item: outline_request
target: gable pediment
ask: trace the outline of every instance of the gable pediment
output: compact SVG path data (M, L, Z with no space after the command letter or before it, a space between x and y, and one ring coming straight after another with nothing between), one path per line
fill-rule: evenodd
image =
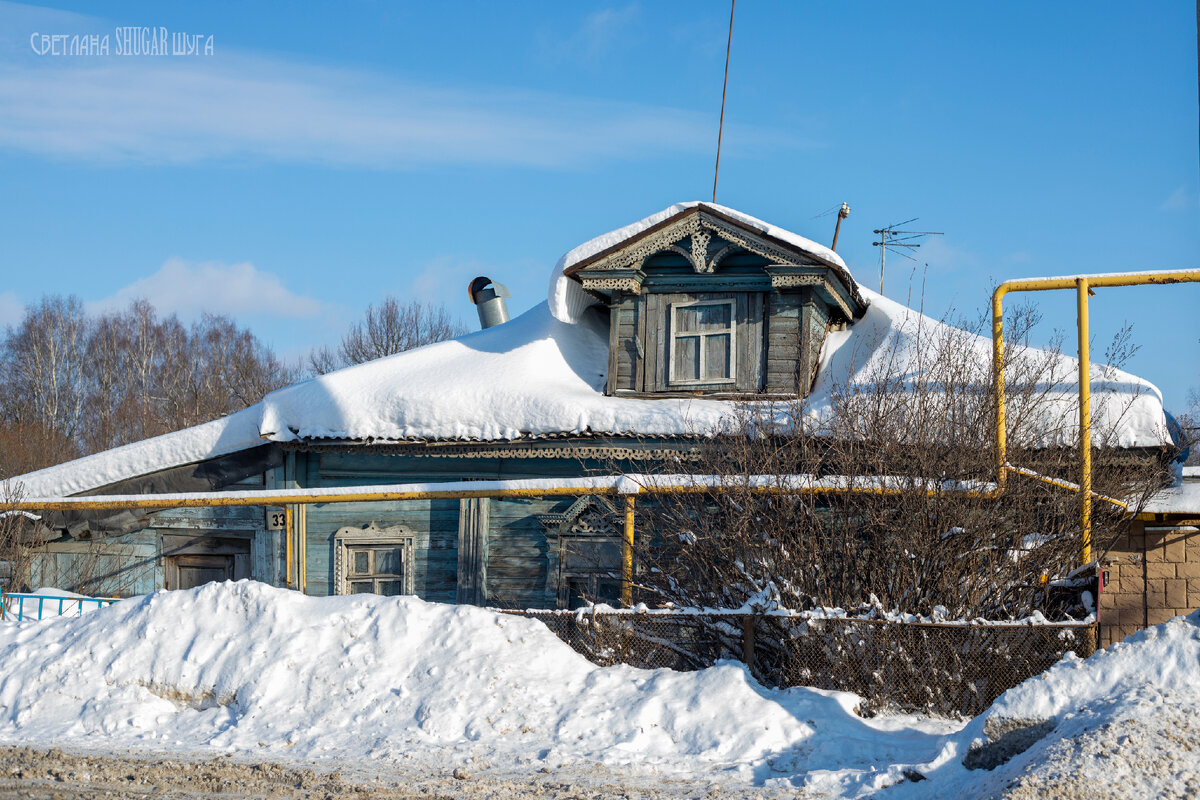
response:
M714 275L731 255L748 253L762 258L762 271L769 279L771 289L786 290L806 286L819 287L848 320L860 315L865 306L858 294L857 287L844 268L792 244L752 229L712 208L702 205L689 208L574 265L564 272L579 281L586 290L608 295L617 292L640 294L647 277L647 261L661 254L670 253L683 258L697 275Z

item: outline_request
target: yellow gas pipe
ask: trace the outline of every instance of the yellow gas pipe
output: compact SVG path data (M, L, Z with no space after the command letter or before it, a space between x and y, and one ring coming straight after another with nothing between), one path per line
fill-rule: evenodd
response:
M1174 270L1092 275L1007 281L997 286L992 297L993 370L996 387L996 440L997 484L1003 490L1007 472L1004 379L1003 298L1009 292L1075 289L1077 293L1077 311L1080 413L1080 454L1079 477L1081 545L1080 560L1083 565L1091 561L1091 482L1090 357L1088 299L1094 287L1105 287L1200 282L1200 269Z

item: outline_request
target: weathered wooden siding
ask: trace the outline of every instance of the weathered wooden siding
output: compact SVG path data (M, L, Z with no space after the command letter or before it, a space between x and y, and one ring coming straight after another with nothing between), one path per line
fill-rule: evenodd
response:
M141 531L117 537L109 537L92 541L70 541L50 543L31 561L30 588L52 587L95 596L130 596L148 593L161 586L161 570L158 560L158 537L153 531Z
M266 531L264 511L257 508L189 508L165 510L149 516L151 526L125 535L51 542L35 555L31 566L30 587L50 586L86 594L123 597L148 593L164 587L164 557L216 550L184 543L201 537L216 540L227 536L249 544L250 551L244 566L239 566L239 573L274 584L276 576L268 569L260 569L256 562L264 543L278 533Z
M417 533L413 555L413 590L416 595L430 601L455 602L457 586L457 545L459 514L458 500L436 500L379 503L310 504L307 516L307 593L313 595L334 594L334 538L337 531L345 527L364 528L372 524L380 529L403 524Z
M610 342L609 393L642 391L643 382L642 375L643 359L641 355L644 326L641 311L644 299L634 296L626 295L612 306L610 318Z
M797 392L803 396L808 395L816 378L822 346L829 329L830 318L828 306L816 299L812 292L808 291L802 310L799 370Z
M800 292L773 292L768 296L767 311L767 333L765 386L768 393L795 394L799 386L801 309L803 299Z
M554 608L557 601L556 589L547 586L547 541L545 531L534 515L561 511L571 504L569 499L552 499L513 499L493 500L490 512L490 528L488 542L488 581L486 599L487 605L510 608Z
M307 593L314 595L331 594L335 588L334 537L340 528L405 525L419 535L414 554L414 592L423 599L442 602L471 601L506 607L553 607L557 600L556 588L547 584L547 535L535 515L562 511L573 502L568 498L544 499L493 499L487 502L486 529L479 538L482 581L477 593L469 586L470 597L460 597L459 564L476 562L467 554L459 553L459 540L464 524L462 513L472 505L455 500L311 505L307 515ZM571 458L462 458L327 452L295 455L295 473L304 486L325 487L413 482L577 476L604 465Z

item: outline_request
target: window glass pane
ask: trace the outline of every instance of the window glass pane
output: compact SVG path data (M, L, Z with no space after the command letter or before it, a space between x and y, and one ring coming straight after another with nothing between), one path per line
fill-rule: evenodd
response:
M377 589L377 593L384 596L397 596L401 594L401 583L397 580L381 580L376 581Z
M699 337L677 337L674 343L674 373L671 379L679 381L698 380L700 376L699 367L700 341Z
M699 320L700 330L706 331L711 330L725 330L730 328L731 318L731 306L724 303L714 305L706 305L697 307L699 314Z
M605 571L619 569L621 562L621 546L617 541L610 539L590 539L579 537L570 539L565 549L566 569L572 572L586 572Z
M351 574L358 575L365 575L370 573L370 558L369 551L365 550L351 550Z
M614 606L619 602L621 594L621 585L619 582L606 580L597 580L596 599L599 602L604 602Z
M588 589L588 581L585 579L572 579L568 581L567 592L568 596L567 601L567 609L576 609L585 605L587 601L587 597L590 593Z
M709 380L730 378L730 336L726 334L704 336L705 362L705 379Z
M372 593L374 589L373 581L354 581L349 583L349 590L351 594L366 593Z
M392 548L381 548L375 550L375 574L386 575L400 575L402 568L402 560L400 548L394 547Z
M700 314L700 307L692 306L686 306L675 308L675 332L680 333L695 332L699 330Z

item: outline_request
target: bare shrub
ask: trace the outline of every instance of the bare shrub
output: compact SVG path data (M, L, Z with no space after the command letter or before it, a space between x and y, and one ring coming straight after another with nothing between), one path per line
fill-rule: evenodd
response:
M0 486L0 590L7 592L28 590L34 550L39 541L36 518L26 512L17 510L17 505L25 498L21 488L4 481Z
M996 492L995 390L990 373L990 345L971 332L916 320L915 347L901 348L895 341L870 343L871 363L851 385L838 385L826 396L794 401L741 404L727 419L724 435L699 439L694 459L663 470L715 476L720 491L658 495L639 505L637 594L646 602L735 609L747 603L803 610L815 607L899 611L938 618L1020 618L1039 610L1048 616L1083 612L1073 574L1082 548L1078 492L1070 490L1078 465L1075 361L1062 358L1056 347L1040 350L1024 346L1038 317L1026 308L1013 314L1006 353L1009 460L1023 471L1008 472L1005 491ZM1098 494L1125 500L1135 512L1163 479L1162 453L1114 448L1127 408L1111 408L1096 417L1093 487ZM1124 508L1099 498L1092 503L1093 553L1103 554L1131 519ZM1097 396L1093 409L1117 400ZM646 483L679 480L649 476Z

